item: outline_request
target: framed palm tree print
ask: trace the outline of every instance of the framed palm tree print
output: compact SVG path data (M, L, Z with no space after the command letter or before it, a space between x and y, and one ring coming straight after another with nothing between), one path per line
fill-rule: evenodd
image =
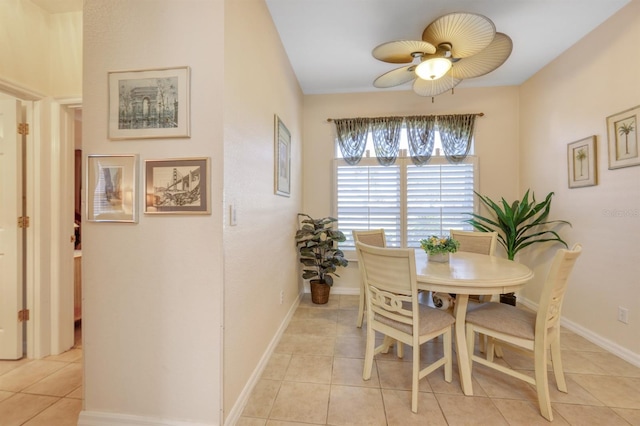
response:
M568 166L568 184L569 188L574 188L597 185L596 152L596 136L591 136L568 144L567 152Z
M632 166L640 165L640 158L638 146L638 117L640 113L640 105L635 107L611 116L607 117L608 148L609 160L609 169L614 169Z

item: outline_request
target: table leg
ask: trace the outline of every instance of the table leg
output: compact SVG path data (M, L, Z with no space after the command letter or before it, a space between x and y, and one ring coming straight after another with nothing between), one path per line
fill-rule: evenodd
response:
M454 315L456 320L455 327L455 337L457 353L457 359L462 390L465 395L472 397L473 393L471 375L471 371L466 341L465 324L466 313L468 304L469 295L461 294L457 294L454 309Z

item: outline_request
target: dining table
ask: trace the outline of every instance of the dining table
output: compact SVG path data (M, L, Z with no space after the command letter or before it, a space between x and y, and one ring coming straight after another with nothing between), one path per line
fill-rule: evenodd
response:
M460 380L463 393L469 396L473 395L470 360L465 335L465 321L469 299L469 295L494 295L514 292L520 289L533 278L534 274L530 268L523 264L504 258L468 252L462 252L450 253L448 262L429 261L424 250L416 249L415 254L418 290L455 294L454 312L455 320L455 340Z

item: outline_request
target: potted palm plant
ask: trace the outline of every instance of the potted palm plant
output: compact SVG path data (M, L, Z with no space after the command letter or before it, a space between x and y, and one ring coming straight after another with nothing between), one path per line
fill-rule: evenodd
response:
M530 191L528 189L522 199L509 204L503 197L499 204L489 198L474 191L484 205L491 213L490 217L477 214L470 214L474 217L465 221L479 231L487 232L498 231L498 241L505 250L509 260L513 260L519 251L532 244L554 241L560 243L568 248L567 244L555 230L548 228L554 224L565 224L572 225L566 220L548 220L553 192L550 192L542 202L536 203L535 194L532 193L530 201L529 196ZM501 301L515 305L515 296L512 292L501 296Z
M347 266L348 262L343 253L338 247L338 243L346 240L345 234L334 228L337 218L329 217L315 219L306 214L299 213L298 217L301 225L295 236L296 242L299 247L300 262L304 265L302 279L310 279L310 287L313 303L320 304L327 303L331 286L333 285L333 275L340 276L335 272L338 266Z

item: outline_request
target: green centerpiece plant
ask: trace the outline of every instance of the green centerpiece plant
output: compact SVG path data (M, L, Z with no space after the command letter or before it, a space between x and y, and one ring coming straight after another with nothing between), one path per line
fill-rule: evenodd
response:
M423 249L429 256L440 255L447 255L447 257L449 253L455 253L459 249L460 243L456 240L448 236L446 237L441 237L433 235L425 239L420 239L420 244Z

